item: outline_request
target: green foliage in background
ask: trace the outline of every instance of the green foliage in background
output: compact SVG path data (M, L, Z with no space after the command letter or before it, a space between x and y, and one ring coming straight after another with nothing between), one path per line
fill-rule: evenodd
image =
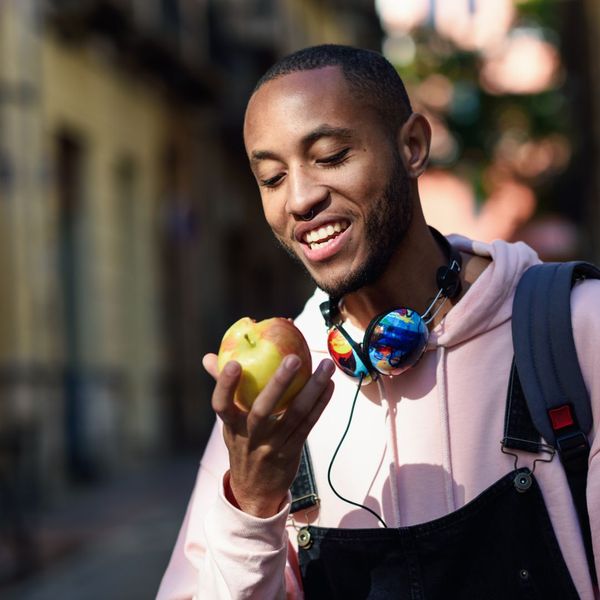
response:
M567 93L568 78L563 67L557 82L552 88L536 94L492 94L480 87L480 73L483 62L480 53L462 50L436 32L432 27L424 26L411 33L416 49L413 62L396 66L413 97L416 86L435 74L441 74L453 83L452 101L446 110L433 112L446 126L457 144L455 153L441 159L432 159L432 165L448 169L467 177L473 185L478 201L482 201L489 193L486 173L493 162L501 139L509 132L519 137L522 142L537 141L555 136L565 140L572 146L576 141L570 140L573 128ZM518 13L510 31L529 30L561 50L561 11L555 0L532 0L515 5ZM534 189L538 201L538 212L553 209L557 206L557 180L564 176L568 162L557 169L551 169L539 176L528 176L517 173L514 178Z

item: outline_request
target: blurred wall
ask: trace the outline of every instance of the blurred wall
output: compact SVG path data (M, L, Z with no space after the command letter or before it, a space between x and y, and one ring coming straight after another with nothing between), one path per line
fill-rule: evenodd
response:
M182 107L168 98L160 67L140 68L131 62L146 58L143 50L122 50L107 23L118 29L118 14L92 2L61 10L59 3L5 2L1 5L2 83L9 92L0 108L2 123L1 145L4 168L2 200L6 268L3 272L0 359L4 437L10 437L15 460L29 463L42 490L61 489L67 479L92 479L161 449L165 439L159 381L164 370L161 322L158 212L168 181L165 153L182 143L173 132L190 118L184 92L173 90Z

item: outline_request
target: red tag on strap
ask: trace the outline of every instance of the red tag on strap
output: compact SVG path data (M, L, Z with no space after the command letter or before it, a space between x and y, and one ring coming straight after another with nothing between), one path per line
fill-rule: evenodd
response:
M553 430L556 431L569 426L574 425L574 418L573 418L570 405L566 404L565 405L552 409L548 411L552 424Z

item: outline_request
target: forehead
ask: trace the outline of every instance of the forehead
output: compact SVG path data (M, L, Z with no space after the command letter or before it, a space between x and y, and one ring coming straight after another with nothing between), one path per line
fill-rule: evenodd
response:
M289 141L302 138L309 132L325 125L355 131L372 126L377 117L375 111L352 90L339 67L325 67L319 69L300 71L281 76L264 84L252 97L248 105L244 125L244 139L248 153L258 148L268 148L275 143L285 140Z

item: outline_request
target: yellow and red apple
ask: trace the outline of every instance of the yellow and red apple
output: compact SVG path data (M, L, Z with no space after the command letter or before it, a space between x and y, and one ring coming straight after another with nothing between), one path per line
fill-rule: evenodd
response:
M238 361L242 368L241 377L235 392L234 401L242 410L249 411L256 398L273 376L285 356L295 354L300 358L301 364L288 388L274 409L274 413L281 413L305 385L312 373L312 363L309 349L303 335L290 319L276 317L257 322L247 316L236 322L225 332L218 353L217 366L219 373L228 361Z

